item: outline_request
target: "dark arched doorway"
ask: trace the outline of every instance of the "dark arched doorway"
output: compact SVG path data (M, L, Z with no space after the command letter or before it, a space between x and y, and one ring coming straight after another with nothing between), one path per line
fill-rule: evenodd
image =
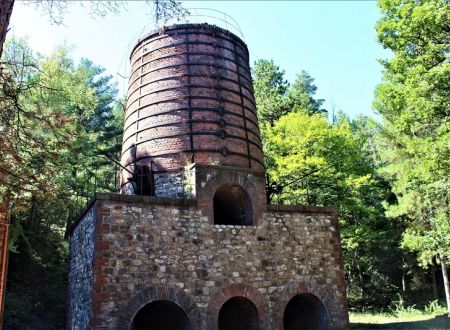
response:
M248 299L244 297L233 297L225 302L219 312L218 322L219 324L219 330L259 330L259 321L258 312L254 303Z
M222 185L216 192L214 196L214 224L231 225L252 225L253 223L251 201L246 191L241 187L237 185Z
M295 296L290 300L285 309L283 318L284 330L328 330L328 317L326 309L320 300L315 296L311 294L300 294Z
M146 305L140 309L134 318L131 328L133 330L190 330L191 328L188 316L182 308L173 302L166 300L157 300Z

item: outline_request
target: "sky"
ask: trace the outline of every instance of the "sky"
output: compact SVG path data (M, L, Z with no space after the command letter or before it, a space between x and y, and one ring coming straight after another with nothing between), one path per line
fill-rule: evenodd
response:
M305 70L313 77L318 88L317 97L325 100L324 106L329 112L341 110L353 118L358 115L375 116L371 106L374 88L381 82L382 68L377 60L391 56L376 40L375 24L380 15L375 1L182 1L183 6L189 9L193 16L186 18L191 22L208 22L227 28L245 40L249 48L251 64L258 59L272 59L285 73L285 77L293 84L297 73ZM93 17L86 8L76 3L66 12L62 26L53 24L47 14L30 5L16 1L11 19L9 37L25 37L34 51L49 55L57 46L64 45L71 47L74 58L86 57L106 69L106 73L112 75L121 93L125 93L129 72L129 52L138 37L157 28L153 19L151 7L143 1L130 1L119 15L110 14L104 17Z

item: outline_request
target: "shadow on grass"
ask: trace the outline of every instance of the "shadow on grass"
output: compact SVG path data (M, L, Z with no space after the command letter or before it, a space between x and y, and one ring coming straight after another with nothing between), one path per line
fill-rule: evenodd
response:
M450 330L450 318L445 316L439 316L432 319L419 321L399 322L393 323L375 324L353 323L351 325L351 329L360 329L358 330L367 329L382 329L386 330L390 329L395 330L408 330L412 329L416 330L420 329L427 330Z

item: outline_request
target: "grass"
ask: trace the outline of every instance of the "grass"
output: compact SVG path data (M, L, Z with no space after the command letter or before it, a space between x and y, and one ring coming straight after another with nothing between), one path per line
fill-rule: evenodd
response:
M389 312L383 313L350 313L350 317L351 329L356 329L360 330L365 329L379 329L408 330L412 329L431 330L450 330L450 318L446 313L446 309L438 305L437 302L432 302L423 310L416 309L414 306L405 308L401 300L400 303L396 304Z
M351 329L418 329L450 329L450 318L442 315L441 316L429 315L413 315L400 317L384 314L350 314Z

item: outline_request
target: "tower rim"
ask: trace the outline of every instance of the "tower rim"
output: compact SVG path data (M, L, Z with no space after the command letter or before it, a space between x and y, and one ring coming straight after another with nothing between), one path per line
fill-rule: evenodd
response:
M129 60L130 60L136 49L140 44L146 40L158 35L162 34L167 31L171 31L179 29L188 29L190 28L197 29L201 28L206 29L218 31L228 35L243 45L247 56L249 56L249 53L247 45L241 38L228 30L220 27L216 25L207 23L188 23L174 24L154 29L140 37L138 39L132 46L129 56Z

